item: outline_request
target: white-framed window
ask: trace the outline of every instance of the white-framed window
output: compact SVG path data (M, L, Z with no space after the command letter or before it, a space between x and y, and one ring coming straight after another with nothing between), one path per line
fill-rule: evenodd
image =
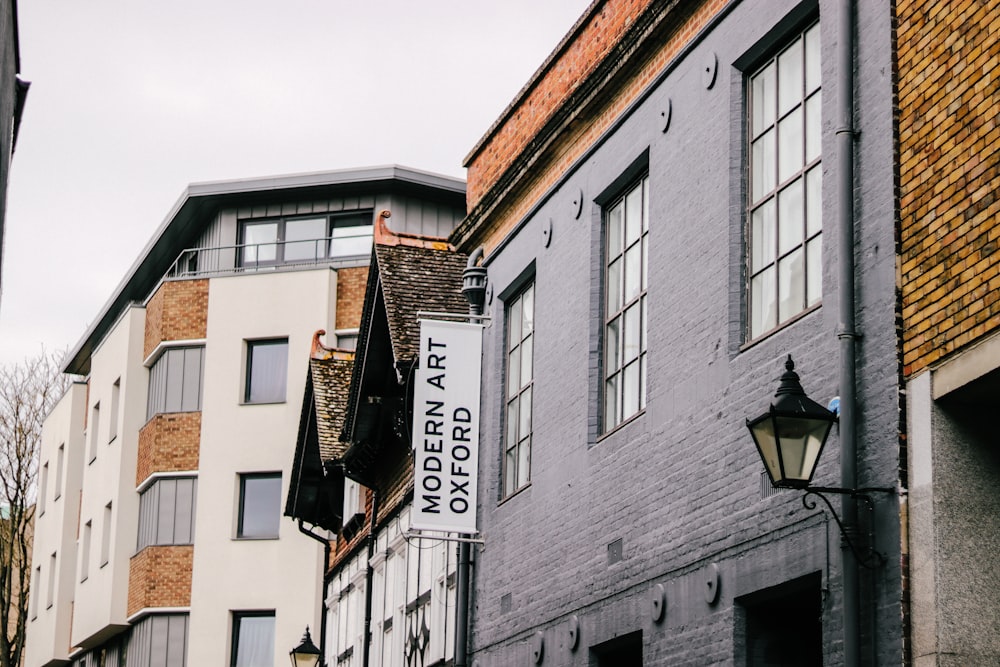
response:
M748 76L749 193L747 266L748 270L748 338L754 339L775 329L820 302L822 289L822 219L821 110L822 105L820 32L818 21L798 34L780 51Z
M257 268L288 264L310 264L326 258L365 256L370 255L373 239L373 217L371 211L338 214L246 221L240 223L240 263L243 268Z
M192 412L201 410L204 346L166 348L150 368L147 408L147 420L160 413Z
M273 610L266 611L232 611L232 635L230 667L270 667L274 664L275 614Z
M247 341L247 347L244 402L249 404L266 403L276 403L285 401L287 384L288 338L272 339Z
M608 432L646 407L647 297L649 206L648 176L643 176L605 208L605 274L603 372L603 431Z
M343 515L343 523L346 524L357 515L361 515L365 512L364 499L364 489L355 481L345 477L344 484Z
M524 287L506 303L506 371L504 455L502 476L503 480L503 497L508 496L527 485L530 480L530 468L532 433L533 356L534 334L534 281Z
M29 601L30 608L29 613L31 620L36 619L38 614L38 599L40 596L41 592L39 587L41 583L41 565L37 565L34 570L30 586Z
M281 473L251 473L239 475L239 507L237 521L237 537L243 539L273 539L279 537L281 480Z
M137 551L152 545L176 545L189 544L193 542L197 496L197 477L170 477L155 480L140 493L139 519L137 542Z

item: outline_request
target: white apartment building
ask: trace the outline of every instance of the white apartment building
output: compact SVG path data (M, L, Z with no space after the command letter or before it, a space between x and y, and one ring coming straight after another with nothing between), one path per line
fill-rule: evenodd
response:
M395 166L192 185L188 188L65 362L64 371L81 377L48 418L43 442L26 667L73 664L87 667L268 666L284 663L306 626L320 627L324 547L280 514L286 496L313 333L322 328L339 347L353 347L358 330L372 246L373 220L383 210L391 211L390 226L396 231L437 236L447 234L464 216L464 183L459 180Z

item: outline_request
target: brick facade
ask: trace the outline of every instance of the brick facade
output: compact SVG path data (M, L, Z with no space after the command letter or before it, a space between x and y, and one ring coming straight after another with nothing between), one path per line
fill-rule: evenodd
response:
M359 327L363 308L368 272L368 267L358 267L352 268L338 269L337 275L336 329L353 329Z
M131 615L145 608L168 607L186 607L190 605L191 595L191 577L194 545L172 545L170 546L148 546L134 556L130 560L127 614Z
M161 341L201 339L206 337L209 281L204 280L164 281L146 304L146 320L143 355L147 358Z
M900 193L900 263L902 295L904 375L910 376L1000 328L1000 263L996 254L1000 235L1000 123L997 118L1000 96L1000 1L933 3L910 0L898 1L898 102Z
M580 25L576 38L553 55L553 59L539 72L537 80L482 141L467 161L469 217L452 236L458 248L467 252L482 244L488 254L553 186L563 178L569 168L633 105L655 78L727 4L726 0L691 3L687 8L671 10L673 16L657 29L668 31L657 49L627 54L634 61L626 70L621 67L626 58L615 49L616 43L647 12L646 22L665 10L662 3L650 3L640 0L611 0L600 5L590 17ZM614 96L581 92L580 85L586 75L595 73L603 58L608 77L618 77ZM569 103L581 104L566 118L556 119L556 111L566 112ZM484 216L489 216L488 229L477 229Z
M157 414L139 430L136 472L136 486L155 472L198 470L201 426L201 412Z

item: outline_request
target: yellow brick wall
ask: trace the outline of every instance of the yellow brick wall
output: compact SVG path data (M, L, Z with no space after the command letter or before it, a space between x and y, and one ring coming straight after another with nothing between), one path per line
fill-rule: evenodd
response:
M193 552L193 545L171 545L169 546L148 546L131 558L130 565L127 614L131 615L144 608L151 607L190 607L191 589L191 575Z
M368 266L352 268L338 269L337 277L336 329L342 329L359 328L364 302L368 273Z
M146 312L144 346L144 357L148 357L161 341L200 339L206 337L209 281L205 280L164 281L146 304Z
M897 1L900 191L900 269L903 325L902 355L905 375L910 376L1000 328L1000 256L996 254L1000 237L1000 26L1000 0L937 2L902 0Z
M137 486L154 472L198 470L200 442L201 412L157 414L139 430L136 481Z

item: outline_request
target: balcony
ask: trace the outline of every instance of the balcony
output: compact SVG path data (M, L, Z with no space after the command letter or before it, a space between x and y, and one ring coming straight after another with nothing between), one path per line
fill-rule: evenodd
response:
M165 280L215 277L227 275L307 269L322 266L341 268L367 265L371 259L372 227L349 228L353 233L340 233L330 237L302 240L281 241L269 240L265 242L225 246L184 249L163 276Z

